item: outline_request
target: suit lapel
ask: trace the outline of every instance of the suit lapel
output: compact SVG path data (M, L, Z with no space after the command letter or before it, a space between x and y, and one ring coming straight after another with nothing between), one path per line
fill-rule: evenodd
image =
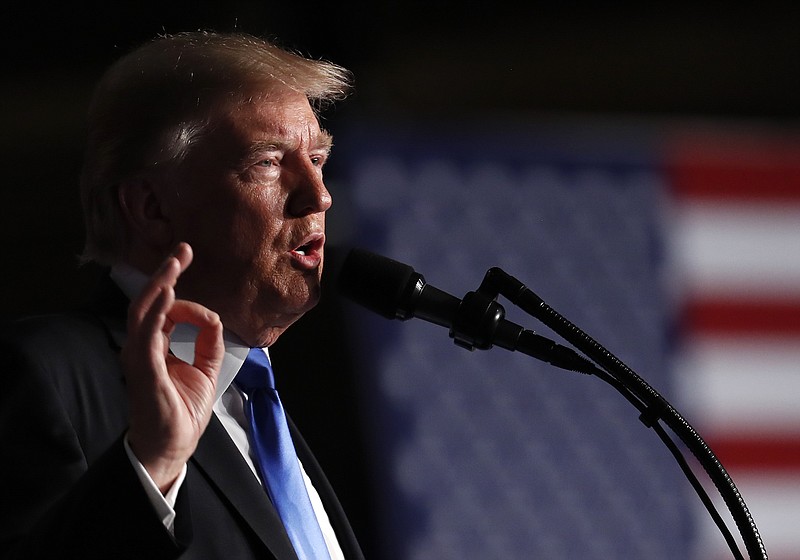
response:
M191 461L213 486L217 487L229 506L245 521L269 550L279 559L296 559L296 555L278 515L260 484L244 460L239 459L240 453L215 415L212 415L209 425L200 440ZM254 499L256 496L264 499Z
M349 559L363 559L363 554L347 517L336 495L334 490L312 452L299 431L291 419L287 417L294 444L299 458L303 465L304 469L311 480L324 506L327 515L345 557Z

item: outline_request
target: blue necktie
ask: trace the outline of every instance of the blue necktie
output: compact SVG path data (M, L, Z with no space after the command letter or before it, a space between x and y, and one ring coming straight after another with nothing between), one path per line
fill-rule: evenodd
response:
M250 425L251 443L255 452L256 462L266 489L283 523L300 560L328 560L329 556L322 533L314 513L304 482L281 402L275 389L274 376L268 359L262 348L252 348L235 379L237 385L248 397L244 410Z

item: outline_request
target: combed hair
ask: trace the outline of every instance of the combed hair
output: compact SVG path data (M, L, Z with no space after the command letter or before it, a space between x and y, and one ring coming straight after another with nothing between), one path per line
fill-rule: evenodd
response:
M200 31L158 37L123 57L110 67L97 86L89 109L88 136L81 181L81 195L86 231L83 259L111 265L120 259L127 246L127 235L118 199L118 188L121 182L180 162L211 123L214 109L230 104L242 103L276 88L287 88L304 94L316 112L349 94L352 74L345 69L329 62L310 59L291 52L265 40L242 33L217 33Z

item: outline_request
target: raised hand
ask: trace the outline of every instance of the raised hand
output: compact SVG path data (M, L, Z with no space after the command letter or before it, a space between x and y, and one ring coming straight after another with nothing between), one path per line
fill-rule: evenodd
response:
M208 424L214 403L216 383L224 352L221 322L217 314L194 302L176 299L174 287L180 275L191 264L192 252L188 244L181 243L154 274L138 298L130 304L128 320L128 337L122 350L121 359L127 382L130 408L129 446L163 493L169 489L196 448L198 441ZM180 322L192 324L199 328L193 364L185 363L169 353L169 340L175 324Z

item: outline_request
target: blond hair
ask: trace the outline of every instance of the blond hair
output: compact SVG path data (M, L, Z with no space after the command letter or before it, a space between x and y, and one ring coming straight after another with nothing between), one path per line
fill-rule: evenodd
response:
M81 195L86 231L83 259L110 265L120 259L127 245L127 235L118 200L118 186L123 181L180 162L209 125L214 109L226 104L244 103L257 92L267 93L274 88L285 87L304 94L316 112L347 95L351 86L351 74L345 69L329 62L310 59L291 52L260 38L240 33L192 32L159 37L126 55L109 68L97 87L90 107L87 146L81 178Z

